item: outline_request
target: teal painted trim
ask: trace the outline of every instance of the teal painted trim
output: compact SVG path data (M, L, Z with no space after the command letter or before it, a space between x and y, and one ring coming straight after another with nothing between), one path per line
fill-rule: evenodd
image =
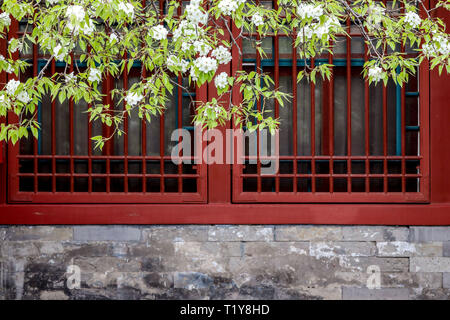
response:
M404 94L408 97L417 97L419 96L419 92L407 92Z
M405 129L407 131L418 131L420 130L420 126L406 126Z

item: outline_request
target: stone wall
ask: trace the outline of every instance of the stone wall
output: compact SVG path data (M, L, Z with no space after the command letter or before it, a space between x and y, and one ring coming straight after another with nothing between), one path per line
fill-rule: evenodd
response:
M450 299L450 227L329 226L220 226L0 226L0 299L381 299ZM80 287L76 281L79 274ZM377 279L381 281L377 289Z

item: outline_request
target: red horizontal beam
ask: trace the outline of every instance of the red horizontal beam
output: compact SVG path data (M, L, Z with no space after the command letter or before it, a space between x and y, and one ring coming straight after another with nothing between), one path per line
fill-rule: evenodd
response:
M142 205L118 204L113 206L109 205L11 205L0 205L0 224L231 224L326 224L349 225L357 224L362 225L450 225L450 203L443 204L413 204L409 205L375 204L234 204L216 204L200 205L196 204Z

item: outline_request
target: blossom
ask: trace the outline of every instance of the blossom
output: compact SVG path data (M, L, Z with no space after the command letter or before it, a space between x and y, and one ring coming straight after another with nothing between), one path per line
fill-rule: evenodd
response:
M206 56L209 52L211 49L211 47L205 42L201 40L195 40L193 44L194 48L195 51L199 53L200 56Z
M126 15L132 17L130 18L134 18L134 6L130 3L128 3L120 2L118 6L119 11L123 11Z
M112 43L118 42L119 40L116 34L115 33L111 33L109 39L110 37L109 41Z
M22 91L17 95L17 99L21 102L25 104L29 103L31 100L27 92L26 91Z
M174 55L170 55L167 59L166 63L170 70L171 69L176 68L180 68L182 73L186 72L188 68L189 64L189 62L183 59L179 59L178 57Z
M316 19L320 18L323 14L324 13L321 5L307 4L301 2L297 8L297 13L301 19L305 19L309 18Z
M412 11L408 11L405 15L405 17L404 22L408 24L413 28L417 28L421 23L421 19L418 14Z
M66 54L63 49L63 48L59 43L53 50L53 55L55 56L56 60L62 61L66 55Z
M230 15L235 12L239 5L237 1L235 0L221 0L218 5L219 10L225 15Z
M101 76L102 72L98 69L92 68L89 73L88 80L92 82L100 81L101 80Z
M214 49L211 54L212 54L212 56L216 58L220 64L226 64L230 62L232 58L230 51L225 47L221 45L220 46Z
M10 13L4 12L0 14L0 20L3 25L9 26L11 24L11 20L9 14Z
M70 73L65 75L65 82L68 83L74 80L77 77L73 74L75 73L73 72Z
M153 26L151 29L151 35L153 39L158 40L162 40L167 38L168 31L165 27L161 25L156 25L158 26Z
M200 5L200 1L191 1L189 5L187 5L185 10L186 12L186 19L196 25L200 23L205 24L207 23L208 15L207 13L203 12L199 5Z
M194 62L195 67L200 71L204 73L208 73L212 71L216 71L218 66L217 65L217 60L213 58L207 57L198 57Z
M373 66L368 70L368 74L369 78L375 82L375 83L378 82L384 78L385 74L385 73L381 67L377 66Z
M6 91L9 96L14 96L15 94L15 93L20 85L20 82L16 80L12 79L11 81L10 79L6 86Z
M79 5L72 5L67 8L66 15L69 19L73 19L77 22L79 23L80 22L84 19L85 15L85 11L83 7Z
M144 98L142 95L132 92L126 95L125 101L126 101L128 105L132 106L132 107L136 105Z
M215 77L214 81L216 88L220 89L224 89L228 84L228 75L226 72L222 72L217 76Z
M192 80L193 81L197 81L198 79L198 75L194 67L195 66L191 66L190 71L190 76Z
M373 4L368 8L368 12L369 16L367 17L367 21L371 24L377 27L379 26L385 13L385 8L379 5Z
M450 54L450 43L446 34L438 34L433 37L431 41L423 44L422 47L422 51L426 57L436 57L437 55L441 55L446 56Z
M47 4L52 5L56 4L60 2L60 0L46 0Z
M207 104L203 112L203 116L206 117L208 116L208 110L212 110L214 112L211 114L217 118L221 111L221 109L218 105L208 104Z
M255 26L259 26L263 24L264 22L263 18L260 14L256 13L252 16L251 21Z

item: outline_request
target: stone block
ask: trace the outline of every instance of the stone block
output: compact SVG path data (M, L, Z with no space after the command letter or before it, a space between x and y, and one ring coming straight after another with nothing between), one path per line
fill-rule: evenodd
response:
M410 271L413 272L450 272L450 257L411 257L410 260Z
M126 226L74 226L74 240L82 242L85 241L139 241L141 238L141 232L140 228L136 227Z
M401 241L396 241L392 242L377 242L378 255L385 257L400 257L423 256L442 256L443 249L442 247L442 243L437 242L425 243L413 243Z
M364 288L344 287L343 289L342 296L343 300L409 300L409 290L406 288L390 288L372 289Z
M49 241L68 241L72 240L73 235L73 231L72 227L61 227L57 226L53 227L47 226L15 226L7 229L6 236L6 240L13 241L26 241L30 240Z
M439 242L450 241L450 227L411 227L410 230L410 239L409 237L410 242Z
M239 226L223 225L219 225L210 227L208 234L208 241L274 241L274 236L273 227L267 226L253 226L245 225Z
M342 240L342 228L337 226L315 226L294 225L290 226L275 226L275 241L337 241Z

